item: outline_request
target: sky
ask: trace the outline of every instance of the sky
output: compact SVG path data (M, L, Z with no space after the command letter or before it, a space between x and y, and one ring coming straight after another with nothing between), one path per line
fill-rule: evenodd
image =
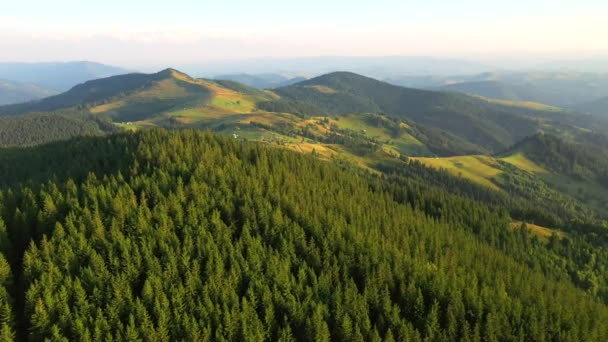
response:
M262 57L339 56L411 56L501 58L528 56L565 56L608 55L608 0L500 0L427 0L423 1L395 0L309 0L305 1L271 0L217 0L213 1L199 0L106 0L102 1L78 0L0 0L0 61L51 61L90 60L125 66L158 65L176 63L193 63L226 59L235 60Z

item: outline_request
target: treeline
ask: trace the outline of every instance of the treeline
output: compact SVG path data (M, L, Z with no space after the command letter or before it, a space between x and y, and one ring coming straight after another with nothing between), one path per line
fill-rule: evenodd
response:
M357 171L352 172L305 155L193 131L170 132L157 130L98 138L81 138L22 151L0 151L1 160L15 165L3 180L0 211L6 230L1 247L10 262L16 282L4 281L16 303L25 302L24 312L13 306L13 312L3 318L2 333L21 339L62 341L125 340L133 341L214 340L266 340L433 341L606 340L608 336L608 308L598 300L573 286L570 281L518 260L521 254L540 264L545 256L535 252L545 247L523 229L510 232L507 212L414 184L400 184ZM62 169L60 160L70 160L70 166Z

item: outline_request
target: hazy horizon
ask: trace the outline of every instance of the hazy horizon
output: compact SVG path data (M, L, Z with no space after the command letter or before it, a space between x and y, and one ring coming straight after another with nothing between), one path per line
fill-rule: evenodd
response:
M375 2L345 1L324 2L315 0L302 4L288 4L274 0L251 3L240 0L227 4L177 0L168 5L153 1L131 1L127 3L111 0L96 5L72 0L61 0L51 3L44 1L22 1L5 4L0 19L0 45L3 49L0 61L25 62L88 60L125 67L148 70L162 66L175 66L266 58L278 59L326 56L364 57L395 56L427 56L435 58L465 59L476 62L494 64L498 61L531 64L540 61L604 58L608 56L608 26L603 15L608 9L608 4L598 1L537 1L532 4L521 0L496 4L473 0L457 2L431 1L423 5L407 1L380 0Z

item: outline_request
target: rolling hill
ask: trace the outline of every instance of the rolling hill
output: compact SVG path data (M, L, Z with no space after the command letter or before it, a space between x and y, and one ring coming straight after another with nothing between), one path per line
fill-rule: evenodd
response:
M116 122L148 120L153 120L162 114L178 111L185 115L198 109L203 110L246 112L251 111L254 107L253 101L240 92L230 89L236 84L229 84L225 87L216 82L199 79L194 79L174 69L167 69L154 74L128 74L88 81L74 87L67 92L31 103L0 107L0 115L12 115L35 112L47 112L75 110L112 118ZM270 100L270 96L262 92L243 86L238 89L244 91L248 91L254 96L264 96Z
M110 120L117 126L129 130L152 127L209 129L236 137L277 142L295 149L307 150L312 143L332 154L339 154L368 166L379 160L402 155L411 156L448 156L492 153L504 150L518 141L539 131L543 131L575 138L588 130L606 127L605 123L591 116L577 115L549 106L491 99L452 93L437 92L400 87L351 73L334 73L270 91L256 89L234 81L195 79L172 68L153 74L127 74L85 82L61 94L30 103L0 107L0 115L44 114L46 120L53 114ZM2 141L3 145L18 145L17 141Z
M580 106L608 96L608 74L604 73L561 71L545 72L487 72L479 74L469 75L425 76L394 76L386 81L398 85L435 90L443 90L474 94L487 97L515 101L522 101L537 102L564 108L576 109Z
M289 100L309 105L328 115L342 115L351 113L376 112L411 120L416 124L441 130L477 146L479 152L498 152L520 140L541 130L558 131L566 130L576 134L577 126L586 129L606 127L606 124L587 115L573 115L567 112L532 107L528 105L511 105L460 94L437 92L400 87L351 73L341 72L326 75L302 82L291 86L275 89L276 93L281 96L281 101Z
M602 216L608 217L608 140L602 135L585 134L586 143L578 143L547 134L537 134L522 140L506 151L496 156L482 155L475 155L438 158L414 158L418 161L432 168L445 170L453 175L464 178L488 188L507 193L511 196L519 196L544 198L544 202L557 202L564 206L570 206L582 211L584 207L590 207L600 212Z
M8 117L0 123L1 138L0 145L11 146L47 141L49 137L69 138L79 132L83 132L99 134L108 131L105 122L116 128L134 129L143 127L162 126L198 125L202 119L215 120L224 119L226 115L237 115L251 112L258 98L269 100L273 98L271 94L229 81L217 82L193 79L173 69L168 69L154 74L129 74L109 77L86 82L76 86L64 93L28 103L0 107L0 116ZM49 134L43 134L41 122L48 124ZM61 128L67 119L69 123L61 133ZM101 130L95 128L100 122L104 123ZM17 136L16 131L27 135L23 137ZM54 116L57 120L56 124L51 123ZM21 128L11 133L15 127Z

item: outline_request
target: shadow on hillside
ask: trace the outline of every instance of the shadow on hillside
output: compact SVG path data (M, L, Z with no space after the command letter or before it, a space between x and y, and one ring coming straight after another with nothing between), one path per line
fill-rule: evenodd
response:
M0 189L22 185L34 185L53 180L61 183L71 179L77 182L85 179L90 172L94 173L99 179L108 174L124 173L133 163L135 154L127 148L129 141L134 139L134 134L121 134L110 137L78 137L63 141L32 147L21 147L0 149Z

